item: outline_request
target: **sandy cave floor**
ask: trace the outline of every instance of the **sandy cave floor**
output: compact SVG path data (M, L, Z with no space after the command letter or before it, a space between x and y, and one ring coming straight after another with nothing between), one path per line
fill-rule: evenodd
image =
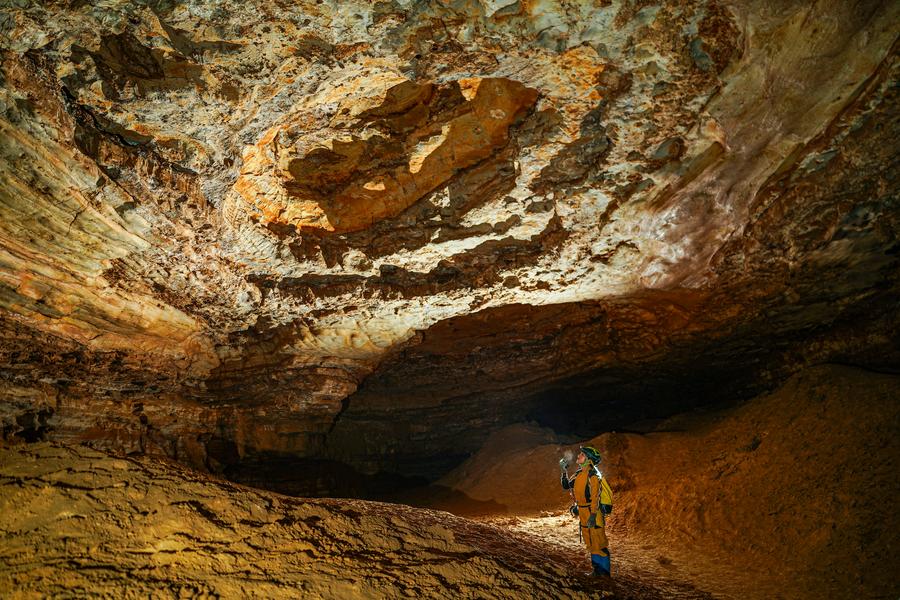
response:
M473 520L438 511L385 503L335 499L306 500L243 487L147 457L115 457L87 448L41 443L0 449L0 597L235 598L247 597L364 598L603 598L644 599L709 597L650 569L631 573L623 550L619 577L605 582L583 576L587 563L582 550L565 538L573 531L562 515L524 521L513 518Z
M590 565L573 519L564 511L569 499L559 486L557 460L571 445L562 445L550 431L526 424L512 426L493 435L476 455L428 490L397 495L398 503L340 499L301 499L238 485L155 458L114 456L84 447L39 443L0 448L0 597L26 598L107 595L117 597L296 597L298 591L311 598L568 598L701 599L898 598L897 569L883 568L896 560L900 410L900 377L841 366L821 366L796 375L779 389L736 408L672 418L651 434L605 434L592 441L604 453L604 471L615 484L616 503L608 525L614 578L598 581L584 576ZM837 550L853 553L852 565Z
M613 576L617 585L625 589L650 589L664 597L679 600L717 599L721 600L774 599L791 597L772 579L754 579L741 572L732 557L693 552L687 547L684 552L677 552L663 541L646 538L637 533L630 534L610 532ZM579 540L574 520L565 511L535 516L484 517L476 519L517 533L535 537L545 543L555 545L568 555L580 557L583 570L588 570L588 556Z
M627 589L649 588L663 597L675 600L695 600L719 598L699 588L710 586L714 589L724 589L729 587L724 581L705 578L701 584L689 578L675 566L675 562L655 545L638 537L610 536L613 576L617 586ZM483 521L509 530L538 538L544 542L555 545L570 555L582 557L583 570L588 571L588 556L579 540L575 520L566 512L557 512L535 517L487 517Z

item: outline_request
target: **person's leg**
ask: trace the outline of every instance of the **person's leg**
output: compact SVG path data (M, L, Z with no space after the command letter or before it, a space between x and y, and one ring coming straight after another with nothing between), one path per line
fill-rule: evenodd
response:
M611 570L610 555L608 547L608 541L603 527L584 530L588 533L588 548L591 554L591 559L594 575L603 576L611 576Z

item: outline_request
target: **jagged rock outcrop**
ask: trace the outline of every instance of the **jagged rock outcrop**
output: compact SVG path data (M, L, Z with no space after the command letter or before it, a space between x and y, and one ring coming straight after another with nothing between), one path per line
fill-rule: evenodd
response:
M342 461L365 473L386 470L435 477L473 450L495 428L529 415L550 422L585 398L614 424L708 401L712 389L762 388L806 364L835 359L895 370L898 366L897 42L900 8L895 2L818 3L735 0L556 2L395 2L294 3L51 3L12 5L0 10L0 416L6 438L88 441L100 448L160 454L215 471L272 457Z

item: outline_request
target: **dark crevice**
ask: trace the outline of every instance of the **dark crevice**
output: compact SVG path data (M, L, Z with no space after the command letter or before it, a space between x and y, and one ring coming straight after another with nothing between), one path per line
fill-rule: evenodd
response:
M334 417L332 424L328 430L326 435L332 433L340 420L341 416L347 411L350 406L350 396L341 399L341 408Z

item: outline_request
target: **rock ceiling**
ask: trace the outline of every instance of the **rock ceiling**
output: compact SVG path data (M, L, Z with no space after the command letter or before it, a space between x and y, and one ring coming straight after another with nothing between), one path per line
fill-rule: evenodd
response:
M492 428L534 413L573 387L618 390L619 403L644 379L665 390L679 373L695 384L709 370L713 382L774 378L810 361L843 360L879 367L898 365L897 43L900 6L896 2L622 1L133 2L14 3L0 12L0 320L1 415L5 436L75 439L129 451L160 452L214 470L257 453L347 460L364 470L401 467L418 455L417 471L430 475L475 447Z

